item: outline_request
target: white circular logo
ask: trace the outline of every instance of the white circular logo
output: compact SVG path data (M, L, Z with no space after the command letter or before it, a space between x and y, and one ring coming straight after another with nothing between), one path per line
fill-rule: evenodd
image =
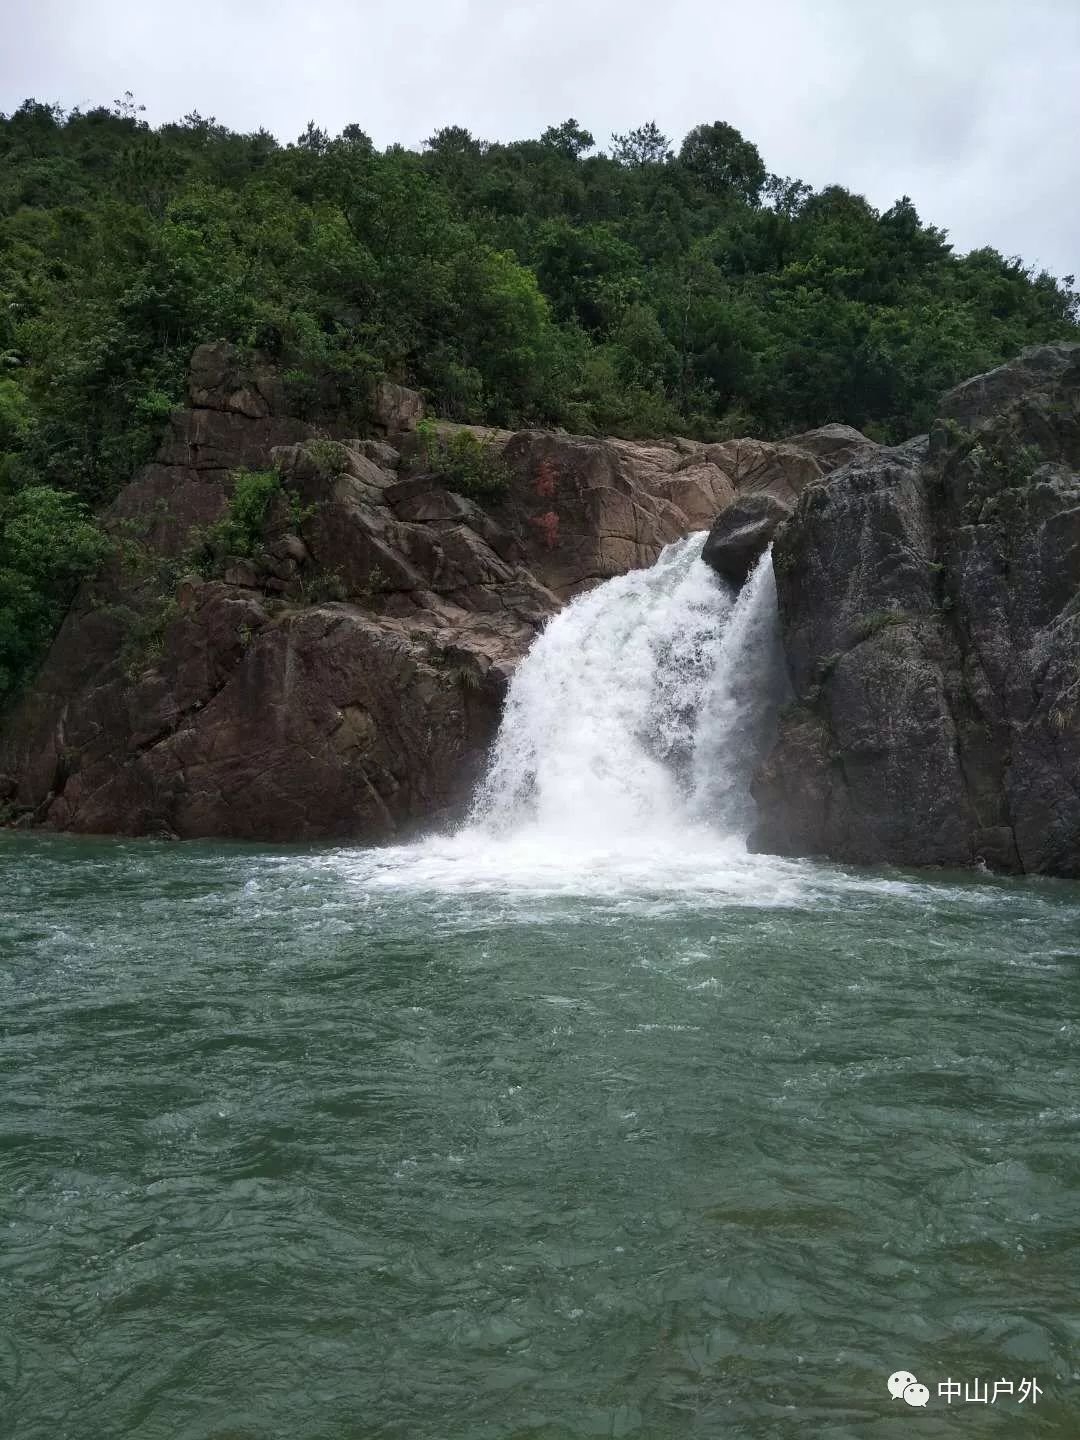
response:
M913 1373L901 1370L894 1373L890 1376L887 1383L890 1394L894 1399L902 1397L905 1389L909 1386L917 1383L916 1377Z

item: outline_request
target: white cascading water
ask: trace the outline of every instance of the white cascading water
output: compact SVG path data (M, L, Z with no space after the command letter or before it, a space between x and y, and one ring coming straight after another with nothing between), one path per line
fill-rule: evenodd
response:
M764 556L736 599L700 558L703 537L700 533L667 547L653 567L616 578L576 599L546 626L515 674L489 769L473 808L470 825L506 839L526 834L572 850L636 851L641 845L704 839L700 830L741 842L753 817L748 785L786 687L779 647L771 556Z
M434 835L416 844L342 853L325 862L352 872L362 890L421 890L457 906L468 893L516 904L514 896L587 898L616 906L618 913L647 913L686 902L760 908L805 903L817 895L849 894L853 886L879 891L903 889L903 883L879 878L861 881L780 857L748 854L745 841L755 814L749 784L774 730L777 710L787 695L771 556L766 552L736 597L701 561L702 532L666 548L653 567L613 579L574 600L548 623L516 671L488 770L466 823L453 834Z
M578 597L549 622L515 672L487 773L465 824L454 834L433 836L417 844L356 853L343 859L363 885L453 894L595 896L616 904L666 904L682 896L711 896L757 907L790 902L805 891L807 877L794 862L747 854L745 841L754 814L749 781L771 735L787 686L780 645L771 555L765 554L737 596L700 560L704 534L698 533L667 547L652 567L615 578Z

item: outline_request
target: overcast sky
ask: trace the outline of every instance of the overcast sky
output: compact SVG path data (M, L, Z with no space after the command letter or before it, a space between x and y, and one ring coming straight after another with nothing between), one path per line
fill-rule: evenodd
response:
M0 110L10 111L28 95L73 107L107 103L130 88L153 124L197 110L239 130L267 127L283 140L294 139L311 118L333 133L355 121L381 146L397 140L415 148L438 127L455 122L488 139L524 138L573 115L604 144L609 135L653 118L677 142L692 125L723 118L756 142L769 169L814 183L841 182L883 208L907 192L924 218L945 227L960 251L986 243L1062 274L1080 270L1080 0L590 0L538 0L529 6L489 0L2 0L4 40L0 52Z

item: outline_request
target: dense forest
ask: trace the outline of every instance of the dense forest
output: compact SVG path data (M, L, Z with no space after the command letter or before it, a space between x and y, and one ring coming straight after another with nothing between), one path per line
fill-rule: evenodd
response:
M419 154L396 145L380 152L356 124L333 138L312 124L294 144L282 145L269 133L239 134L197 114L152 130L129 95L111 107L69 112L31 100L0 120L0 703L29 672L80 578L100 562L106 543L94 517L153 450L167 412L183 402L187 359L198 342L221 337L274 358L285 374L298 415L362 418L372 381L386 376L422 390L436 413L459 420L625 434L776 435L839 419L888 441L925 428L940 390L1033 342L1076 333L1078 299L1069 276L1059 282L987 247L959 257L905 196L883 213L837 184L820 190L769 173L756 147L723 121L694 128L677 149L652 123L611 138L605 153L573 119L522 142L488 143L455 126L438 131Z

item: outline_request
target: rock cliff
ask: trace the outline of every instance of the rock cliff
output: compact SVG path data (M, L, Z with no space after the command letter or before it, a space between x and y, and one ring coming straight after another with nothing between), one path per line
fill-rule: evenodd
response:
M116 554L79 594L32 689L5 719L0 737L0 803L20 821L85 832L380 842L459 816L481 770L512 671L541 626L567 599L604 579L653 562L664 545L694 530L710 530L703 556L735 586L772 539L784 650L795 700L782 713L776 743L755 780L757 849L867 863L986 865L999 870L1080 876L1080 346L1042 346L946 395L930 435L890 450L839 424L773 444L756 440L631 442L538 431L476 432L499 477L479 504L444 459L469 428L439 424L420 438L421 398L395 385L378 387L366 437L318 429L288 414L280 380L219 344L194 354L188 408L174 414L157 458L134 477L106 516ZM196 565L250 472L272 472L273 490L254 546Z
M760 818L752 843L759 850L878 863L968 865L982 861L997 870L1080 876L1080 345L1034 348L1009 365L965 383L945 397L931 435L896 449L862 449L828 477L807 487L776 534L774 556L783 638L795 700L782 715L777 743L754 783Z
M209 344L192 358L189 408L174 414L159 454L121 493L107 518L118 552L102 574L80 591L33 688L6 720L0 740L0 801L24 821L77 831L287 840L325 838L382 841L458 815L475 782L497 724L508 678L540 626L568 597L606 578L653 562L664 544L709 524L739 496L765 491L789 505L845 439L822 433L782 447L747 440L707 446L688 441L636 443L531 431L483 436L502 467L497 497L479 506L436 468L414 432L423 412L419 396L391 385L373 395L369 436L321 432L286 413L282 387L270 370L243 364L229 347ZM193 545L225 516L240 472L273 468L281 478L253 554L223 556L209 574L192 569Z

